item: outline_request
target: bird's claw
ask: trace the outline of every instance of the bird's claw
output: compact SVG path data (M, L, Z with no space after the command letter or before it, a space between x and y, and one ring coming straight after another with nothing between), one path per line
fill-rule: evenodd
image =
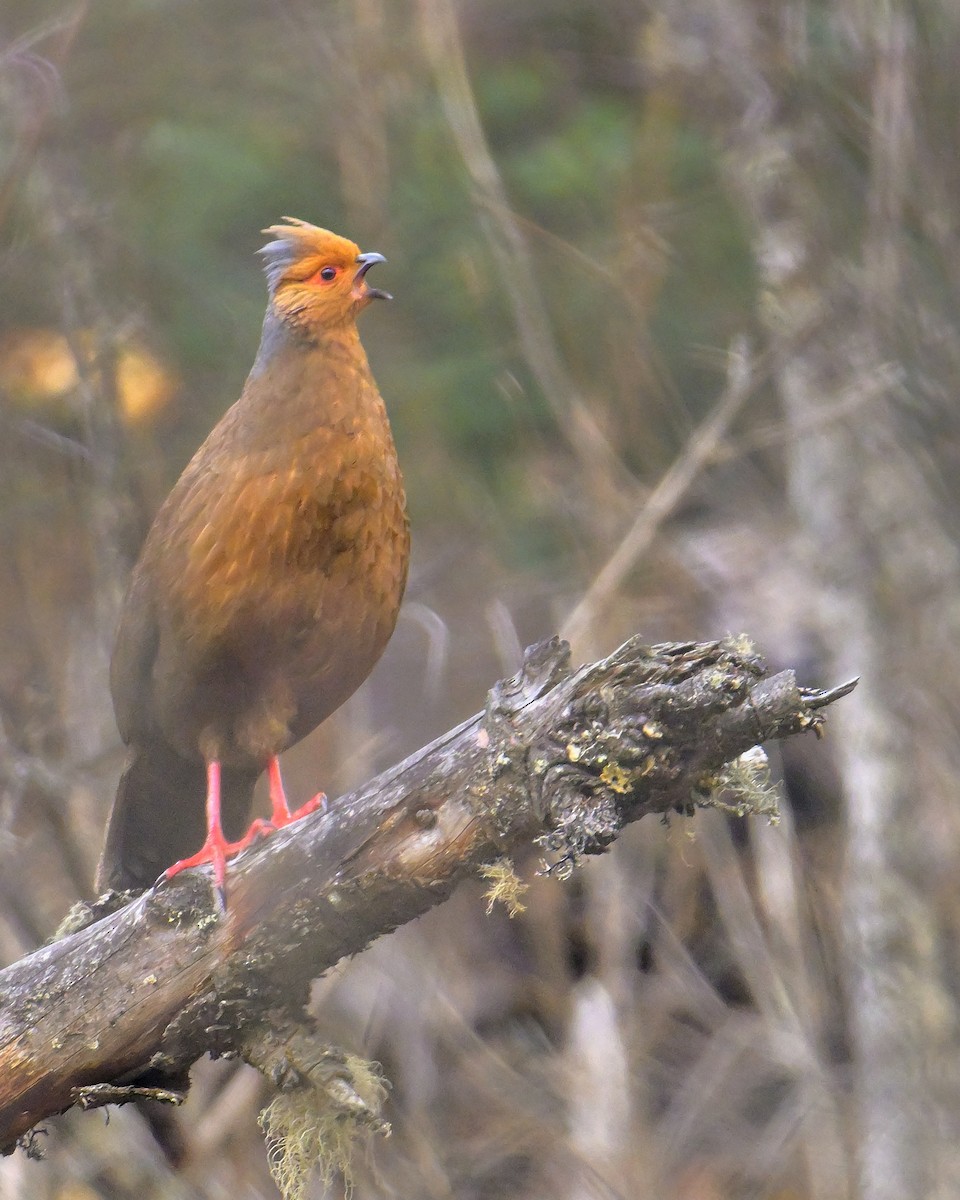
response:
M209 835L200 850L190 857L177 861L166 869L160 880L169 880L181 872L198 866L211 865L213 869L213 882L219 910L222 914L226 911L225 884L226 863L229 858L245 849L264 830L254 827L267 824L263 822L254 822L247 834L240 841L230 842L223 838Z
M302 805L290 814L290 822L298 820L318 810L322 811L326 811L327 805L327 798L325 793L320 792Z

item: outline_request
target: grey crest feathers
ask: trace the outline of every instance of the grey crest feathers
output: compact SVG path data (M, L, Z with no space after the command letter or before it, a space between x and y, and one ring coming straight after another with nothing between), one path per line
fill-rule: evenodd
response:
M275 240L269 242L257 252L263 258L269 293L273 295L285 271L295 262L306 254L316 251L318 238L332 238L336 236L332 232L294 217L284 216L282 220L286 225L279 224L268 227L260 232L269 235L275 235Z

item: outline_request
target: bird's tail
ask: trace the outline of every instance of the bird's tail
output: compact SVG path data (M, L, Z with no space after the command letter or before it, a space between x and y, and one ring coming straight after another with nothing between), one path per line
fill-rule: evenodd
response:
M206 771L203 762L186 760L160 742L131 747L108 822L104 847L98 867L96 882L98 890L150 888L170 864L199 850L205 838ZM240 836L249 813L254 785L259 772L223 769L221 784L221 811L225 835L232 841Z

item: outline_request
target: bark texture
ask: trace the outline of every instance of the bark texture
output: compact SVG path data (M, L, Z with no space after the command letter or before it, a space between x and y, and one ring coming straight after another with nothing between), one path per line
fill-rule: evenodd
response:
M331 1056L318 1052L302 1070L283 1046L296 1039L310 982L341 959L443 900L459 882L502 858L539 844L554 872L566 873L585 855L600 852L638 817L719 802L733 777L723 767L763 741L819 728L821 709L853 685L822 693L800 690L790 670L770 676L761 660L739 641L646 646L634 638L607 658L572 671L566 644L556 639L528 650L522 672L492 689L485 710L321 813L275 835L230 866L226 914L218 914L206 873L190 872L111 911L116 895L86 914L86 925L0 972L0 1145L9 1150L41 1119L78 1103L87 1107L145 1097L176 1102L185 1093L187 1068L202 1054L240 1054L290 1088L316 1072L330 1080ZM746 793L735 800L740 811L757 810Z

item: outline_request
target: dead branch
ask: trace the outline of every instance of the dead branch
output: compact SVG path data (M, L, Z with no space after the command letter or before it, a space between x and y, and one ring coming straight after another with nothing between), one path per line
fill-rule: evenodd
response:
M709 804L727 782L721 770L760 742L820 727L822 709L854 685L819 693L799 689L790 670L772 676L746 645L733 641L645 646L635 638L607 658L572 671L567 644L555 639L528 650L522 672L491 690L486 709L331 807L266 840L230 865L226 915L217 914L205 872L189 872L103 916L109 901L87 915L92 922L0 972L0 1147L10 1150L39 1120L77 1104L88 1107L148 1096L168 1102L183 1098L188 1067L204 1053L243 1055L287 1089L308 1082L341 1092L340 1104L364 1110L330 1050L303 1047L303 1008L311 981L340 960L443 900L459 882L498 860L539 845L556 873L570 870L583 855L600 852L638 817Z

